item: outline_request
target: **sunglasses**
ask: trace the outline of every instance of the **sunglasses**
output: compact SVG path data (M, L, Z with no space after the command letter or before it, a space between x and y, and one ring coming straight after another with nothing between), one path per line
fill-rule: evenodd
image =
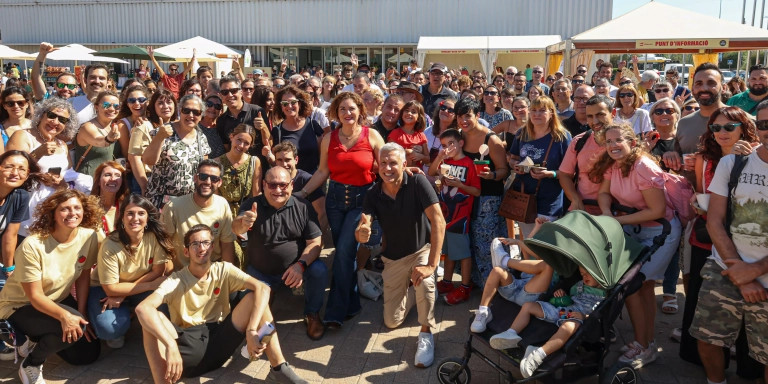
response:
M145 103L148 99L145 97L133 98L135 97L130 97L125 100L130 104L139 103L141 104Z
M27 101L25 100L19 100L17 101L8 101L4 102L4 105L10 108L12 108L15 106L24 107L27 105Z
M266 182L265 180L265 183L269 189L274 190L278 188L285 190L292 184L290 183L276 183Z
M254 91L255 88L251 87L241 87L242 91L246 92L250 92Z
M206 103L206 107L209 108L213 107L214 108L219 111L223 109L223 108L222 104L216 103L214 103L209 101L207 102Z
M120 105L118 104L120 103L115 103L103 102L102 105L103 109L109 109L110 107L116 109L114 110L118 110Z
M728 123L723 125L715 124L711 124L710 123L709 128L713 133L717 133L724 129L727 132L732 132L738 127L742 125L741 123Z
M675 112L675 110L671 108L656 108L653 113L656 115L660 116L664 114L671 115Z
M487 78L484 76L476 76L475 79L479 80L483 80Z
M292 100L282 101L280 102L281 106L285 107L290 106L296 105L299 101L299 100L294 99Z
M240 88L232 88L228 89L222 89L220 90L220 94L224 96L227 96L231 94L233 95L240 91Z
M198 117L202 115L202 111L190 108L182 108L181 110L181 114L184 115L191 114L196 117Z
M668 88L661 88L659 89L655 89L654 92L658 94L661 93L666 93L670 91L670 89Z
M632 84L632 81L626 81L618 83L622 86L624 85L628 85Z
M577 73L584 74L588 72L585 70L577 70Z
M201 181L207 181L210 179L212 183L216 183L220 181L221 177L220 176L212 175L204 173L198 173L197 176Z
M488 96L495 96L499 93L496 91L485 91L484 90L483 95Z
M757 121L756 122L756 126L757 130L764 131L768 130L768 120L759 120Z
M687 111L699 111L700 109L700 107L694 107L690 105L686 106L683 108Z
M61 89L68 88L69 90L73 90L78 86L75 84L70 84L60 83L56 83L57 88Z
M52 111L48 111L47 113L46 111L46 117L51 120L56 119L62 124L67 124L70 120L69 118L58 115Z
M455 113L455 109L447 106L445 105L440 105L439 109L441 110L439 111L449 112L447 113L453 114Z
M572 80L572 84L581 85L579 84L584 84L584 80Z
M532 73L540 74L544 72L543 71L535 70L533 70Z
M516 74L513 72L507 72L506 75L509 76L513 76Z
M274 84L274 87L278 89L280 89L284 87L286 85L282 84Z
M176 67L169 67L169 71L176 71L179 69Z
M632 97L634 97L634 93L630 93L632 92L628 93L619 93L619 98Z

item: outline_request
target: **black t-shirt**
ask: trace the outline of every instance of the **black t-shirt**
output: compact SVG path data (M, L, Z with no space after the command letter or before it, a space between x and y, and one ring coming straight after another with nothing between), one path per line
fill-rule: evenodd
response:
M283 141L289 141L297 147L298 155L299 159L296 167L309 173L314 173L317 169L319 164L320 150L318 139L323 135L324 131L318 122L307 118L304 126L296 131L289 131L283 128L281 124L277 125L272 131L273 144L276 145Z
M588 124L581 124L576 118L575 114L562 121L562 123L565 127L567 131L571 134L571 137L574 137L579 134L585 132L590 129Z
M304 188L312 177L312 175L305 171L297 168L297 173L293 180L294 185L293 190L298 191ZM323 188L317 188L305 198L310 202L313 202L320 198L325 196Z
M480 178L481 192L481 196L502 196L504 193L504 180L495 180ZM480 153L474 152L469 152L465 150L464 152L465 156L469 157L473 160L480 160ZM496 166L492 160L489 157L485 160L490 160L489 167L490 171L492 172L496 170ZM496 134L491 131L485 136L484 142L487 146L491 136Z
M237 117L233 117L229 111L226 112L217 118L216 128L221 139L224 145L231 145L229 136L233 131L236 126L242 123L253 126L253 120L257 117L261 117L268 125L269 123L265 110L258 105L243 103L243 107ZM261 137L261 132L254 129L256 136L250 151L252 155L256 154L260 155L263 145Z
M386 128L383 124L380 116L379 119L374 123L372 127L377 131L379 132L385 143L388 142L388 137L391 131Z
M675 146L676 142L675 138L664 140L658 140L654 147L651 151L652 154L661 158L665 152L677 151ZM663 171L668 172L671 170L667 167L663 161L659 161L660 165Z
M0 206L0 236L4 233L9 223L20 223L29 219L29 208L30 195L25 189L16 188L7 196L2 206Z
M260 272L269 275L282 275L289 266L298 260L305 248L307 241L322 236L314 210L306 201L292 196L282 208L276 209L271 206L262 194L245 200L241 207L239 214L252 207L254 201L258 204L256 221L248 232L248 242L247 249L250 265Z
M414 253L430 242L431 227L428 219L425 214L427 207L438 203L438 198L434 190L424 175L418 174L411 177L404 173L402 185L394 200L384 193L382 189L382 182L377 182L367 193L363 204L362 213L370 214L379 221L384 235L388 240L384 254L388 259L397 260Z

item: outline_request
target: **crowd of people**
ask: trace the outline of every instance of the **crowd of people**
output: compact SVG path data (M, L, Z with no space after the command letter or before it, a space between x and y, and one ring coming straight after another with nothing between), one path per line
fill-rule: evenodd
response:
M682 271L686 295L682 324L673 332L684 360L702 364L710 383L724 383L727 348L742 342L740 363L763 375L768 358L766 237L764 180L768 170L768 70L759 64L750 69L747 88L728 98L720 69L709 62L696 67L688 90L676 71L644 71L599 60L591 79L587 65L578 65L576 73L545 76L543 66L498 68L488 76L431 62L423 71L415 64L381 73L356 59L331 75L316 67L297 70L284 61L271 78L259 69L246 76L238 64L220 78L205 64L194 71L196 57L182 70L175 62L164 72L149 48L153 71L143 66L118 94L107 87L108 69L99 63L86 66L81 80L68 72L58 76L51 92L40 75L47 55L57 48L42 42L30 80L31 90L11 84L2 91L0 177L1 330L16 336L4 343L0 358L21 358L19 374L24 383L41 383L45 360L56 352L69 364L90 364L99 358L102 339L109 348L122 348L134 312L142 328L144 347L155 382L172 382L220 368L244 340L251 359L267 354L271 381L303 383L282 354L277 332L258 333L272 318L273 295L281 288L303 289L306 336L316 341L362 312L357 272L368 264L382 268L385 326L398 328L415 305L420 327L413 365L427 368L434 362L435 301L455 306L468 300L475 286L483 293L470 331L483 333L493 316L489 303L496 293L524 308L510 329L491 338L494 349L514 348L531 315L559 324L561 330L541 348L528 348L520 368L528 378L549 354L561 347L606 292L583 268L580 283L570 290L575 308L536 301L559 277L521 241L535 235L541 225L576 209L615 218L633 239L650 247L668 221L671 231L642 268L643 284L625 300L635 339L623 347L619 360L638 369L657 360L655 282L663 281L662 313L678 313L677 282ZM533 219L514 221L499 214L507 190L523 191L535 200ZM680 175L694 190L689 217L669 197L670 174ZM330 268L319 258L322 248L335 248ZM567 308L574 316L556 315Z

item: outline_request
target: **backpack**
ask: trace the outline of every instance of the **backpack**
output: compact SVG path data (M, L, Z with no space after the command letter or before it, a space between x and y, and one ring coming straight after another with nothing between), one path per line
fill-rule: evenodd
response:
M696 215L696 211L692 207L690 202L695 193L693 188L685 177L667 172L664 172L664 177L665 195L667 204L677 213L684 229L687 225Z

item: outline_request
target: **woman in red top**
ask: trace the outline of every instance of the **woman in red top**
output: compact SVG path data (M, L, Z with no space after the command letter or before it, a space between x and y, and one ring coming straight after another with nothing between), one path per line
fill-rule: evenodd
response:
M336 97L329 108L329 118L339 123L340 127L323 137L321 144L320 161L317 171L301 191L294 194L304 199L330 177L330 181L326 198L326 212L336 249L333 265L333 279L326 309L324 322L333 327L340 327L344 319L360 312L361 307L356 286L356 252L357 244L354 233L360 218L363 201L366 193L373 183L376 176L374 165L380 148L384 145L384 141L376 130L363 126L363 122L367 116L362 98L353 92L343 92Z

